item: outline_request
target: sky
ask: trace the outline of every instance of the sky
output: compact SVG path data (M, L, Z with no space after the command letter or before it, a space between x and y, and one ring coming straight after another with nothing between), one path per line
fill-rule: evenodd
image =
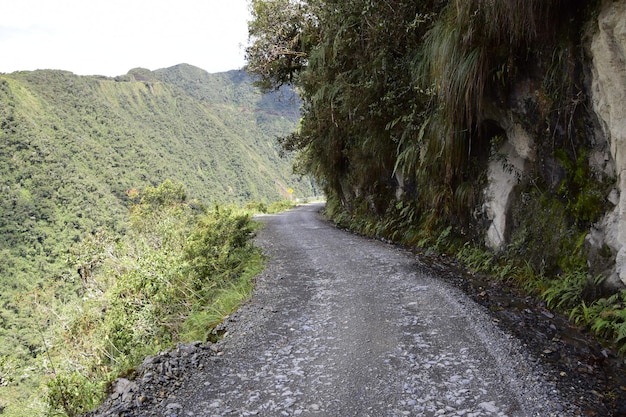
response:
M247 40L248 0L0 0L0 72L7 73L21 70L52 69L67 70L79 75L97 75L114 76L126 74L130 69L140 67L154 70L184 63L199 67L211 73L239 69L245 65L244 50Z

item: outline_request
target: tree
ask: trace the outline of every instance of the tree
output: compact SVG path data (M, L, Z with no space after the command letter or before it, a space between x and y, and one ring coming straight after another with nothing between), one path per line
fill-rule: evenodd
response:
M359 206L378 215L385 212L398 184L394 176L398 143L407 126L418 123L412 115L423 106L424 95L415 90L412 81L413 50L418 46L427 26L430 4L403 1L335 0L292 1L257 1L253 3L254 19L250 24L249 70L260 76L263 88L274 88L287 81L295 84L303 101L303 117L299 131L282 140L283 148L299 152L299 167L302 171L313 174L324 188L328 198L352 212ZM290 56L271 53L279 42L278 38L290 45L302 45L303 59L295 67ZM286 28L295 28L286 39L282 37ZM274 7L279 7L285 11L273 10L271 20L266 14Z
M249 22L249 36L252 43L246 50L246 56L248 63L247 70L251 73L258 75L260 79L257 84L265 91L278 90L282 85L294 83L295 78L306 65L310 49L314 42L317 25L317 17L311 13L308 3L296 0L253 0L251 6L253 19Z

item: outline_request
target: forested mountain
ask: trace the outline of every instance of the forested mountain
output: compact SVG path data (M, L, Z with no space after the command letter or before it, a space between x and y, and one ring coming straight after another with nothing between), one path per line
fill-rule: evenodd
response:
M2 140L0 159L2 189L0 227L3 277L21 271L46 271L45 264L61 261L65 243L75 241L101 227L118 228L117 217L128 208L128 190L158 184L167 178L184 183L191 194L204 204L280 199L289 187L301 196L311 192L310 185L292 176L290 162L279 158L275 137L293 129L299 119L298 104L293 95L277 101L279 94L261 95L255 90L245 73L236 71L223 74L210 74L186 64L154 72L138 69L118 78L81 77L62 71L38 71L0 75L0 121ZM30 260L37 256L40 261L34 270Z
M298 151L298 168L315 176L326 192L328 214L339 223L359 231L454 256L478 270L519 285L544 297L549 307L567 310L573 320L618 343L626 353L626 268L626 181L624 92L626 88L624 20L626 16L626 1L496 1L472 0L388 1L252 0L251 43L247 50L248 69L261 77L260 85L269 91L285 84L296 85L305 105L300 129L282 143L288 149Z
M197 199L195 204L210 207L219 203L243 203L253 200L266 203L290 196L287 191L294 190L294 197L313 194L311 182L292 175L291 162L280 157L275 138L292 131L299 121L299 101L290 90L263 95L252 84L252 79L240 70L213 75L187 64L152 72L144 69L134 69L125 75L114 78L75 75L69 72L46 70L0 74L0 252L0 390L22 380L27 384L32 370L22 368L23 360L43 355L41 329L33 321L34 316L43 314L32 310L38 292L67 277L80 275L68 266L69 248L104 231L115 237L126 231L129 206L137 201L139 191L169 179L184 185L187 193ZM6 404L6 394L0 397L0 412Z

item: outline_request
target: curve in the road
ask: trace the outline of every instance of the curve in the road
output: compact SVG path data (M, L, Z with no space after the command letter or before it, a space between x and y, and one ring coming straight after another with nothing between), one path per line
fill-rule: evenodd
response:
M466 416L559 416L576 415L576 411L561 398L554 385L547 382L541 370L517 340L497 329L487 314L461 293L419 269L412 255L388 244L359 237L335 228L318 216L319 205L308 205L282 214L262 217L265 226L256 239L270 259L267 270L259 277L254 297L231 320L227 337L221 343L222 355L211 357L209 363L189 379L176 395L176 415L201 416Z

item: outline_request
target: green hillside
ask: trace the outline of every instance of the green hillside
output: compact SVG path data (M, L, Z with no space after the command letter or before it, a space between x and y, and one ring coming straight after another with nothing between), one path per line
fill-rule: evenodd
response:
M47 70L0 74L0 252L0 414L16 385L26 386L34 369L23 366L43 355L41 330L32 319L43 314L35 308L38 291L76 271L68 271L67 260L70 247L104 230L113 235L124 232L129 207L136 190L161 184L166 178L185 185L186 191L203 205L211 206L217 203L244 203L252 200L270 202L286 197L286 189L293 188L295 196L312 195L311 183L292 176L291 161L280 158L275 137L292 132L299 120L298 102L258 93L248 76L239 71L211 75L187 64L152 72L140 68L116 78L78 76L68 72Z

